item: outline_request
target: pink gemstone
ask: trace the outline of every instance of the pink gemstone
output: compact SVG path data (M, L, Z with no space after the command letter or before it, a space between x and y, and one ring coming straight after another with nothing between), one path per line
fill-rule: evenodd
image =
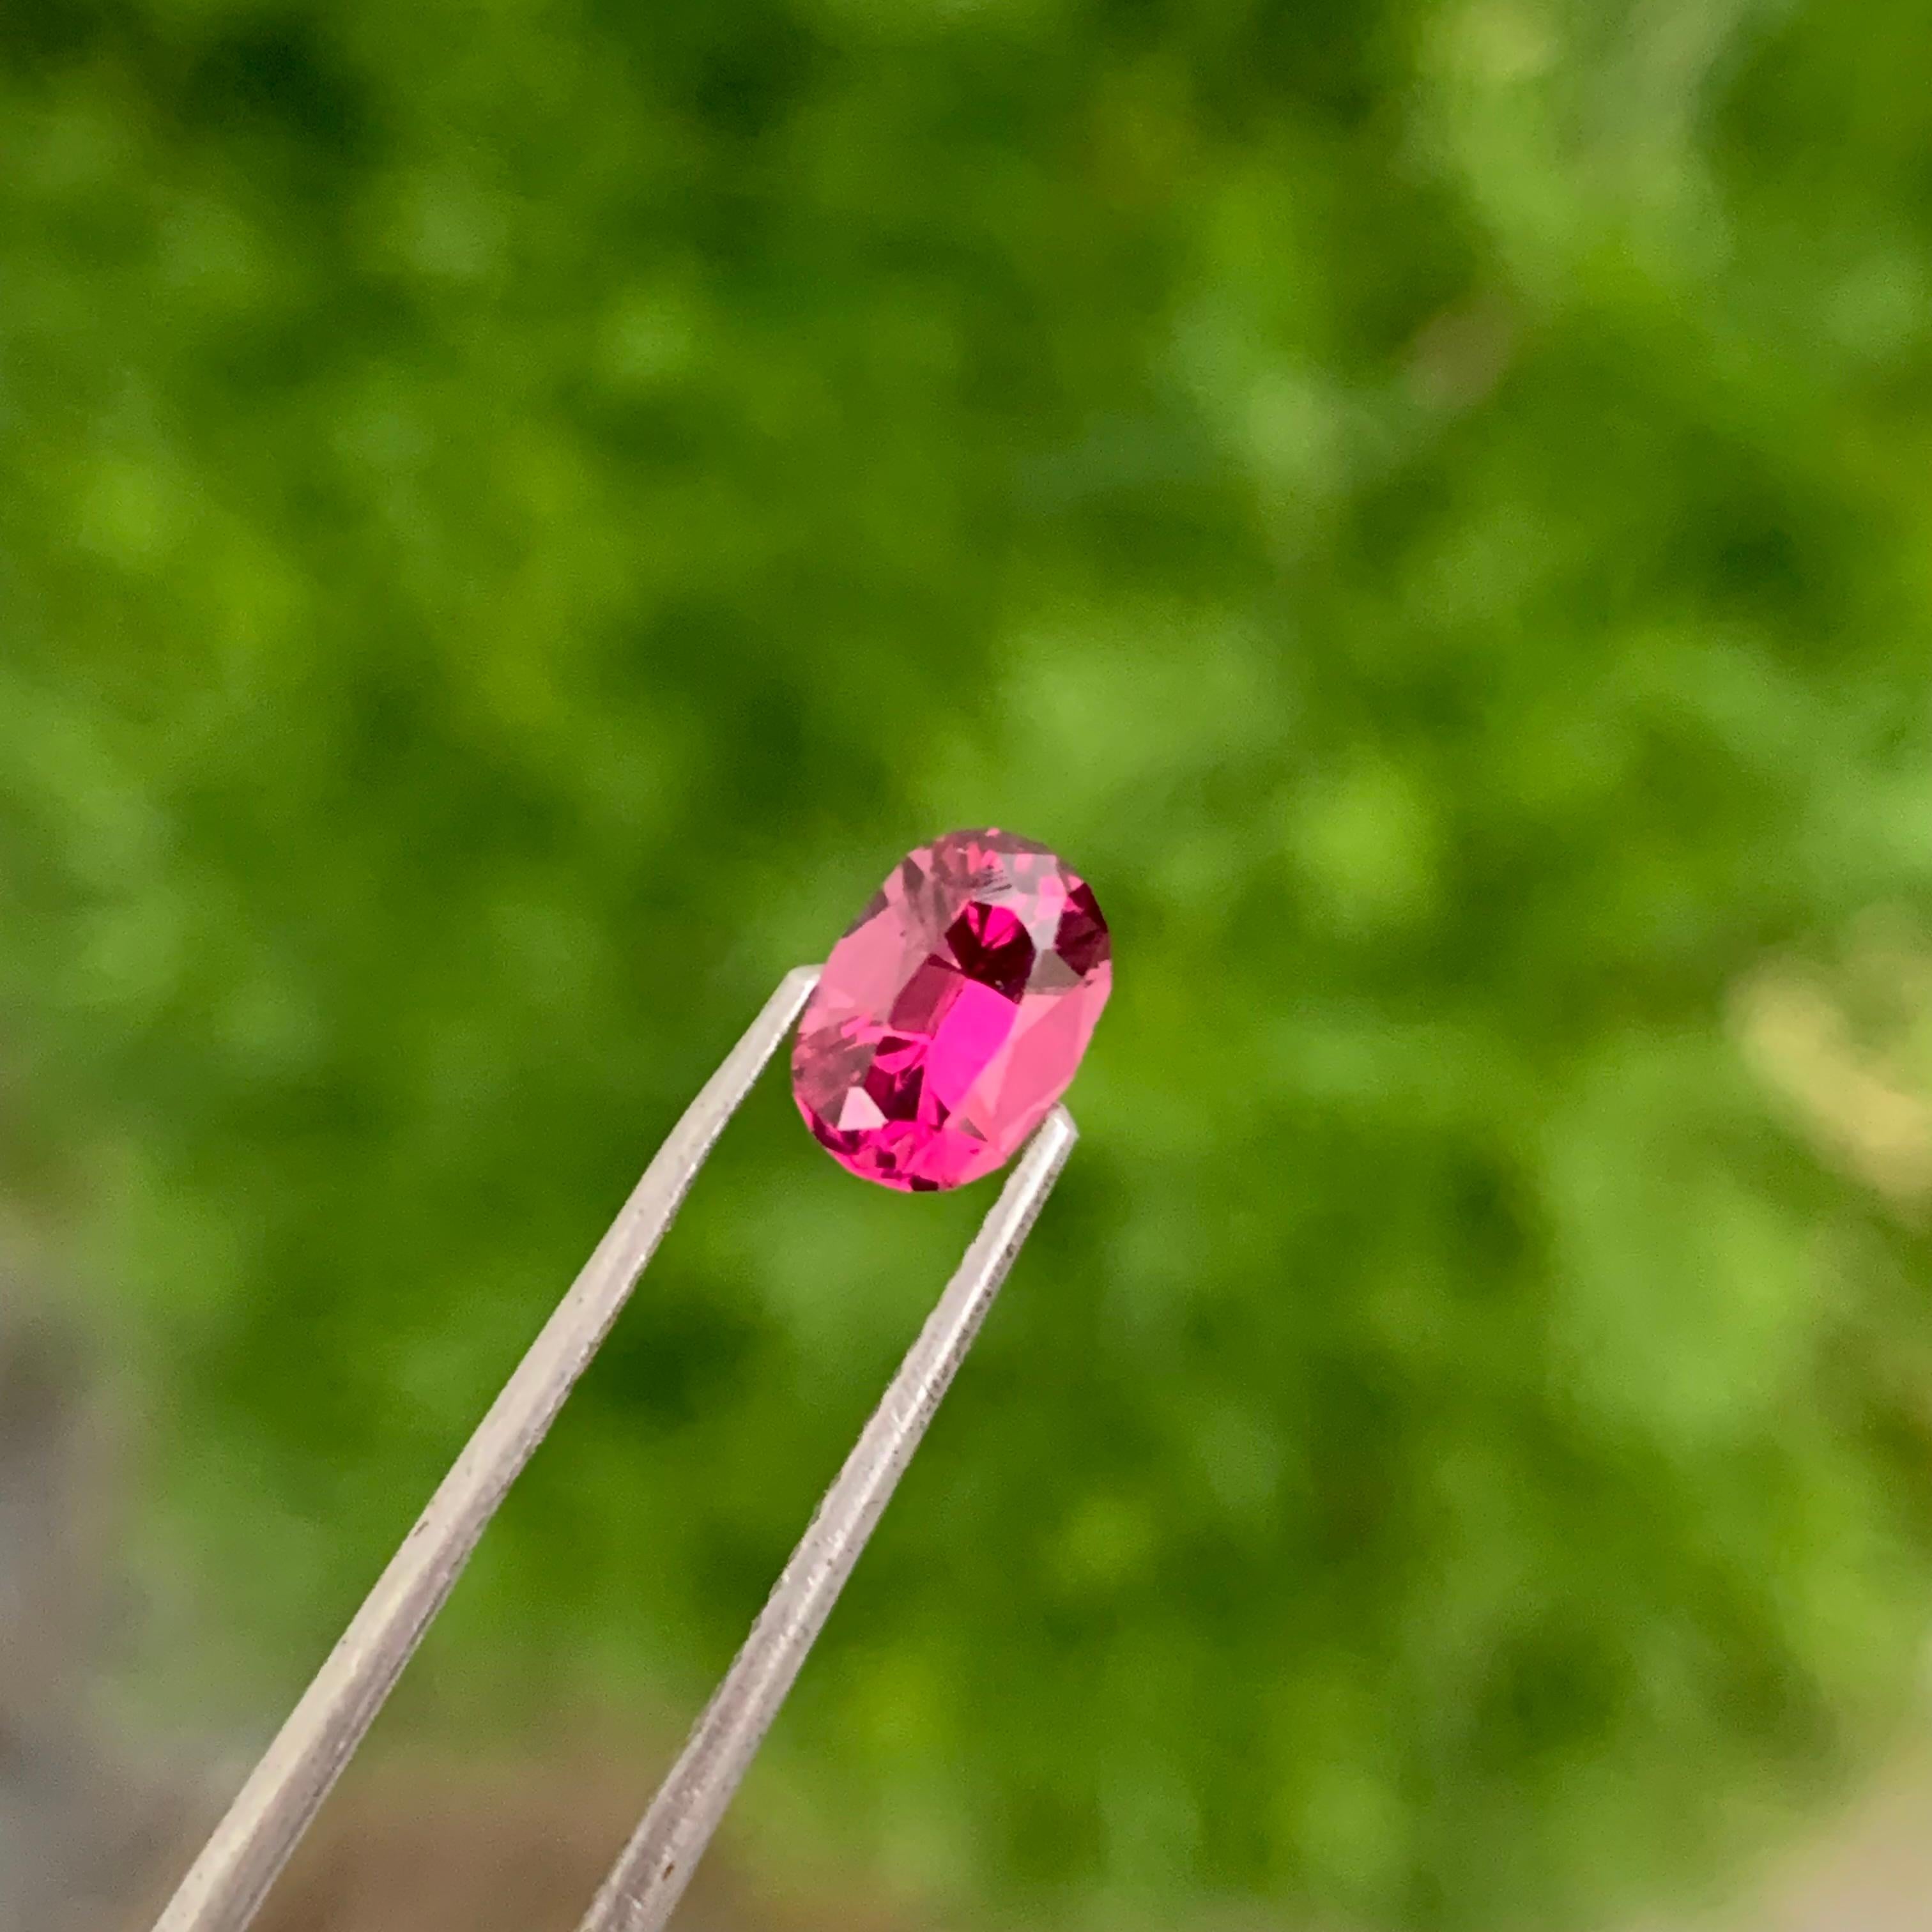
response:
M1006 1162L1042 1120L1072 1081L1111 988L1110 934L1089 886L1046 848L994 829L953 832L908 855L833 950L802 1018L792 1062L795 1099L814 1135L850 1172L895 1189L946 1190L980 1178Z

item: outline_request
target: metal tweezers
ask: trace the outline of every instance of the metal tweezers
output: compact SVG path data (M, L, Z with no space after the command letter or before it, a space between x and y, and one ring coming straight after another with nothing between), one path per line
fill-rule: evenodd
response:
M154 1932L241 1932L248 1925L447 1598L484 1528L609 1331L724 1126L798 1018L820 970L807 966L790 972L669 1135L591 1258L548 1320L238 1794L157 1922ZM658 1932L667 1922L992 1304L1078 1137L1071 1116L1057 1106L1037 1130L812 1521L741 1649L580 1924L579 1932Z

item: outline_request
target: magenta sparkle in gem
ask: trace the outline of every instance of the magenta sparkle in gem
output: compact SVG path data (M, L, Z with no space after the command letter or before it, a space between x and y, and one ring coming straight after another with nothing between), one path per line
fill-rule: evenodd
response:
M979 1178L1005 1164L1044 1118L1072 1081L1112 987L1110 934L1089 885L1048 848L994 828L955 832L908 853L834 949L802 1018L793 1057L794 1096L813 1135L850 1172L887 1186L915 1192L949 1189Z

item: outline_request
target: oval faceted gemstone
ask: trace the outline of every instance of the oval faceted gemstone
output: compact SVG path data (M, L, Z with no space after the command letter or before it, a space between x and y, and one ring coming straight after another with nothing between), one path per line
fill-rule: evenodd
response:
M814 1136L852 1172L890 1186L915 1191L950 1188L986 1174L1008 1160L1062 1094L1077 1068L1111 988L1110 935L1088 885L1046 848L994 829L953 832L907 856L833 950L802 1016L792 1061L795 1099Z

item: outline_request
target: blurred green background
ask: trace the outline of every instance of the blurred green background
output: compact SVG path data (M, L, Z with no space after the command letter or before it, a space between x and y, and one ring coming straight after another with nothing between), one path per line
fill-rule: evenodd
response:
M673 1118L784 968L821 955L904 848L951 826L996 822L1054 844L1093 880L1115 932L1118 991L1072 1098L1087 1138L1003 1305L830 1630L747 1798L752 1841L820 1850L962 1924L1178 1925L1210 1905L1396 1929L1580 1926L1709 1882L1916 1723L1932 1600L1932 1160L1923 909L1932 881L1932 110L1922 8L1720 0L734 0L710 6L231 0L14 0L0 97L0 1172L94 1328L140 1444L128 1548L140 1697L210 1727L258 1723L299 1685ZM580 1724L671 1736L727 1658L992 1190L911 1200L858 1186L812 1148L775 1079L752 1105L422 1658L392 1730L505 1750Z

